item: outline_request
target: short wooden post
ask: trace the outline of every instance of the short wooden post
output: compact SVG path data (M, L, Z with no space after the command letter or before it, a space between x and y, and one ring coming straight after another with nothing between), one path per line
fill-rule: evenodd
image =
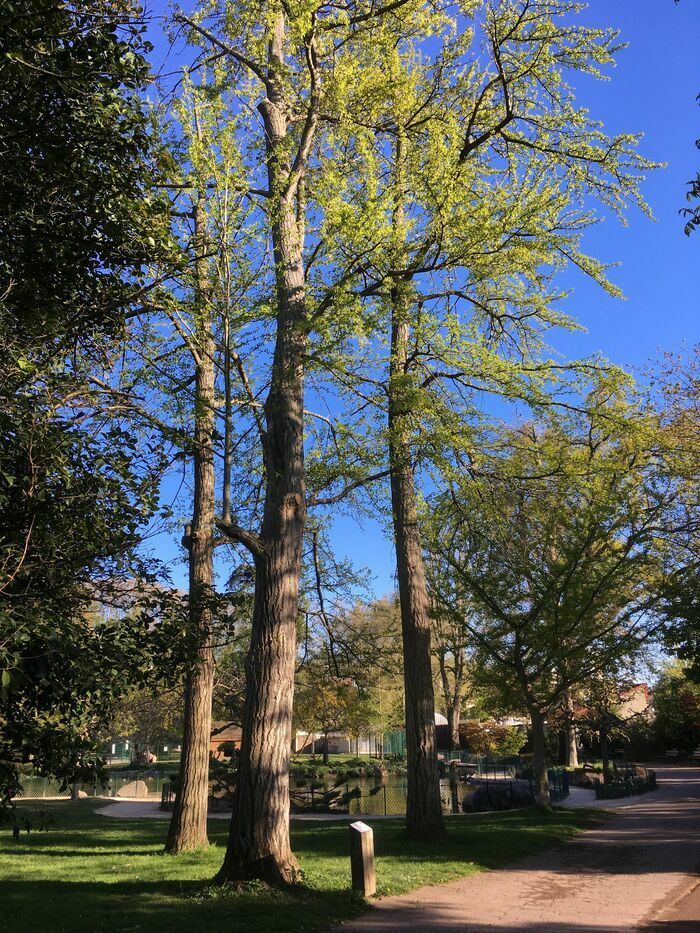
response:
M373 830L363 822L359 821L350 825L350 847L352 888L366 897L376 894L376 877L373 838Z
M451 803L451 812L454 814L459 814L458 777L458 761L454 760L449 763L449 780Z

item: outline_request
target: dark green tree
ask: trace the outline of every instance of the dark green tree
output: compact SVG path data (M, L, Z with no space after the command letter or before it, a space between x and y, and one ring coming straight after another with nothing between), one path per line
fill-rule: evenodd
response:
M95 740L117 694L131 682L154 677L153 658L170 659L176 639L155 650L151 639L153 612L137 610L133 579L144 572L135 557L140 536L155 507L161 459L156 450L112 420L115 412L86 404L84 388L97 367L107 367L130 307L153 282L147 279L149 263L168 257L161 200L152 196L157 158L142 96L148 74L140 6L128 0L106 0L96 3L29 0L21 4L6 4L0 22L0 503L3 518L0 542L0 758L4 777L0 795L5 803L16 782L16 765L23 761L72 781L95 769ZM118 613L105 619L93 609L98 600L118 602ZM168 596L149 581L148 602L161 603Z
M0 323L6 337L69 347L77 336L119 328L125 307L146 284L147 265L154 256L160 201L152 196L151 182L154 157L148 114L140 95L148 80L147 44L144 40L140 6L132 0L104 0L98 4L84 0L29 0L4 6L0 24Z

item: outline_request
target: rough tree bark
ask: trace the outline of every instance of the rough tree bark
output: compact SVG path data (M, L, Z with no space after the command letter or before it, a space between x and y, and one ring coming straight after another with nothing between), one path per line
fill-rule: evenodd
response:
M183 540L189 555L189 601L190 631L197 641L195 663L185 679L184 722L179 784L165 848L167 852L176 853L208 845L207 828L208 776L214 663L211 639L211 620L210 598L213 588L213 569L215 502L215 470L213 440L215 425L215 347L207 279L206 240L206 220L204 196L200 194L194 208L196 261L195 266L195 407L193 521Z
M313 38L306 40L312 83L309 117L293 164L288 143L289 117L294 109L285 98L284 75L285 21L281 14L275 24L269 48L266 95L259 108L265 122L272 240L274 250L277 302L277 329L270 390L265 405L265 429L263 438L266 478L264 511L260 536L229 527L224 528L232 538L247 545L255 558L256 574L251 643L246 662L247 683L238 782L226 856L216 880L223 883L258 878L274 885L289 885L299 880L299 866L291 851L289 836L289 768L299 583L305 513L303 422L306 299L303 263L303 208L300 184L315 125L318 91Z
M410 445L401 424L403 420L398 399L392 400L390 392L389 416L392 505L401 611L404 666L407 761L407 801L406 826L411 838L425 840L435 838L443 832L443 823L435 739L434 711L435 707L430 648L430 617L417 512L414 480L410 457ZM397 352L392 354L392 370L401 368L400 359L405 357L408 329L402 322L392 326L392 346Z

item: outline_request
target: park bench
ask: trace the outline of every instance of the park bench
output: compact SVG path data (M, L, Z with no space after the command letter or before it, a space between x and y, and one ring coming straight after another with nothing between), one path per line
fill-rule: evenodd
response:
M666 750L664 754L667 761L668 760L677 760L679 757L679 749L672 749L670 750Z
M696 761L700 760L700 747L699 747L695 749L696 750L692 753L691 760Z

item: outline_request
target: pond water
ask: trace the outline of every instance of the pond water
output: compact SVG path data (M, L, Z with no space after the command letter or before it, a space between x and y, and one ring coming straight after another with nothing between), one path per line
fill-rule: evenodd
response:
M374 816L379 815L403 815L406 811L407 785L407 776L390 773L383 778L351 778L342 784L336 785L331 781L323 782L315 782L313 790L304 782L292 785L292 796L294 807L298 812L308 809L320 811L327 809L348 812L352 815ZM441 780L440 785L443 810L446 814L452 812L453 804L449 780ZM456 803L460 813L462 801L474 792L476 786L461 782L457 786L457 796Z

